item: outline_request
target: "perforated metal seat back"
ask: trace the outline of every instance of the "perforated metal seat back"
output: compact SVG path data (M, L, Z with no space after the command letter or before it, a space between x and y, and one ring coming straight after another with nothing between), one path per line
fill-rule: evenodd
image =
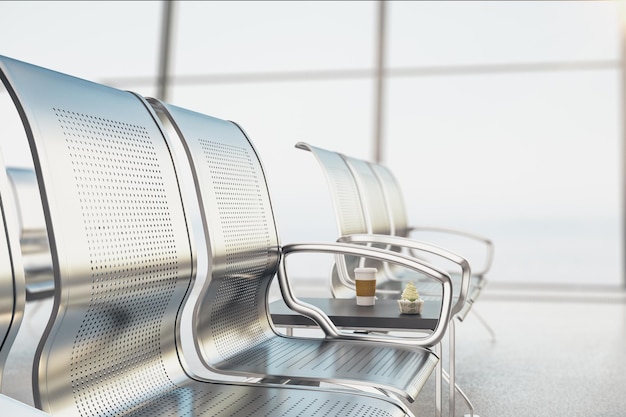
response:
M353 174L361 195L364 204L370 232L374 234L404 236L398 235L390 211L388 196L381 182L373 169L373 165L367 161L343 155L343 157ZM370 262L366 266L376 267L388 277L402 277L414 280L428 280L428 292L437 294L436 298L440 296L440 285L428 279L423 276L389 264ZM392 280L387 283L381 282L388 290L402 290L402 284ZM399 252L403 251L402 247L391 246L386 249ZM421 282L419 288L424 292L427 285ZM396 204L402 203L395 199Z
M368 226L363 208L361 197L352 173L342 156L338 153L300 142L296 144L297 148L309 151L313 154L320 165L326 178L334 208L338 229L340 235L368 233ZM331 275L331 290L336 298L346 298L354 296L354 289L345 288L346 284L350 285L353 278L334 266ZM347 271L352 271L355 267L364 266L361 258L346 256L345 260Z
M162 133L145 103L133 94L92 83L0 56L2 76L22 117L32 149L49 232L55 277L55 299L52 317L37 353L38 366L34 373L35 402L45 410L58 414L73 416L115 415L131 404L138 403L170 388L184 376L176 355L175 340L175 318L191 279L192 261L184 214L172 159Z
M438 360L430 351L362 341L284 337L275 333L271 326L267 304L269 285L277 270L279 258L278 238L263 169L254 148L242 130L236 124L150 99L164 123L171 123L187 150L202 208L201 213L211 257L208 280L203 284L193 319L198 351L206 366L220 372L263 378L268 377L282 380L363 384L370 384L415 398ZM378 360L386 365L378 367Z
M335 209L339 232L342 235L361 233L367 233L367 224L359 192L352 174L340 154L304 143L297 143L296 148L310 151L315 157L323 169L326 178L333 203Z
M2 192L0 196L0 290L0 355L5 352L4 346L14 316L15 296L13 270L6 226L6 222L4 213L5 197L6 193ZM0 169L5 168L0 165Z
M405 203L400 185L393 173L384 165L373 163L369 163L370 166L381 185L388 211L391 216L392 230L396 236L407 237L408 233L408 216L406 212L406 208Z
M162 106L160 112L167 112L183 137L196 181L210 254L209 279L201 291L194 316L194 328L197 332L199 347L208 366L224 361L274 336L266 309L267 291L276 271L279 259L278 250L278 239L268 191L262 167L253 147L245 135L236 124L163 103L151 101L154 106Z
M20 325L23 313L25 295L23 267L21 261L18 232L19 228L16 206L12 196L12 191L6 175L6 170L3 162L2 155L0 155L0 388L3 382L2 374L5 362Z
M43 211L41 207L41 202L35 173L32 169L12 167L7 167L7 176L14 194L17 207L20 227L20 242L23 253L34 253L49 252L48 244L48 240Z

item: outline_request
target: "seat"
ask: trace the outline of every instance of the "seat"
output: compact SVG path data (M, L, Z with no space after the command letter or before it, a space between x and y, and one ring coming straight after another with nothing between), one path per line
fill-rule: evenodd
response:
M354 177L364 202L364 209L369 225L368 230L373 234L409 237L419 235L415 232L428 232L440 235L453 236L456 244L464 240L475 248L479 247L482 254L482 268L478 270L473 269L469 280L464 281L456 269L449 271L452 277L455 288L455 300L454 315L459 321L463 321L469 312L472 310L495 341L495 333L483 318L474 311L473 307L486 283L486 275L492 266L494 251L494 245L490 239L468 232L450 229L433 227L422 227L409 226L401 190L398 181L389 169L382 165L347 156L342 155ZM387 282L387 287L398 287L398 282L394 285L393 281L404 281L412 279L411 274L407 275L405 270L395 271L393 266L383 265L386 277L393 282ZM431 281L421 280L420 285L422 293L431 296L437 289ZM416 253L413 249L409 249L414 255L430 262L434 261L423 253ZM465 303L459 302L464 293Z
M340 236L337 241L363 244L395 251L406 251L415 257L432 256L445 265L453 265L456 273L452 275L453 283L453 299L452 316L460 320L464 318L471 305L467 298L472 279L471 268L466 259L443 248L395 234L387 200L382 187L371 165L366 161L314 146L303 142L298 142L296 148L311 152L317 160L325 175L333 203ZM407 281L414 280L423 299L439 299L441 295L431 279L414 273L399 277L392 265L382 262L374 262L354 257L346 261L338 258L330 274L330 287L334 296L343 298L356 296L354 278L349 271L358 266L376 267L378 271L376 295L381 298L399 298ZM456 383L455 344L455 324L451 322L448 329L449 337L449 365L450 411L454 411L456 391L460 393L469 407L473 409L471 402Z
M11 416L28 417L43 417L50 415L46 413L33 407L18 401L4 394L0 394L0 408L2 409L3 415Z
M322 311L295 298L283 262L264 172L255 149L239 125L149 98L165 126L182 140L191 164L195 186L200 200L202 220L210 254L210 267L199 296L192 325L196 333L197 348L206 367L216 372L281 381L320 382L372 386L403 396L412 402L438 363L437 356L428 348L438 343L445 331L451 297L446 274L429 266L393 252L347 244L293 244L282 246L283 258L300 252L316 252L336 254L353 254L391 261L433 277L444 289L441 318L432 334L427 337L399 341L413 346L401 346L382 337L370 336L361 337L339 331ZM268 290L277 273L282 293L288 306L313 319L327 333L321 339L286 337L273 329L268 308Z
M38 347L33 372L33 388L37 407L54 416L90 417L109 416L248 416L256 415L399 416L410 414L400 402L386 396L309 387L289 387L195 379L186 374L178 349L181 324L178 317L194 277L195 262L175 164L158 118L144 99L132 93L111 88L5 57L0 56L0 75L20 114L30 143L48 229L54 274L54 308L45 333Z

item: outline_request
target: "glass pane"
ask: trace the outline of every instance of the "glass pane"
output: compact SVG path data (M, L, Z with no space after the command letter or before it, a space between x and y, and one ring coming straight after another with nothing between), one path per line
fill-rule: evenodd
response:
M618 70L600 71L395 79L389 82L387 162L402 180L414 223L462 228L491 237L496 243L496 263L490 280L495 281L616 284L620 282L620 116L619 109L620 79Z
M395 2L389 3L388 63L391 68L386 99L386 160L402 181L414 222L458 227L491 236L498 246L492 280L620 283L620 169L621 101L618 2ZM374 78L377 2L175 2L172 68L175 80L169 102L241 123L253 140L266 167L282 242L335 239L336 229L325 181L312 156L293 147L300 140L363 158L371 158L374 106ZM154 94L159 51L162 2L36 2L37 14L31 2L0 2L0 36L4 40L2 54L80 77L147 95ZM544 63L548 62L603 63L603 69L458 76L395 77L393 70L401 67ZM0 146L8 163L22 165L29 159L20 124L5 120ZM329 271L314 263L301 272L312 277ZM217 82L215 75L249 74L235 82ZM1 92L3 116L13 111L6 94ZM280 79L294 70L309 81Z
M616 60L620 58L618 2L564 1L521 1L481 1L411 2L397 1L389 4L389 49L388 58L390 67L415 66L479 65L502 63L526 63L601 60Z
M196 74L238 72L248 73L274 71L313 70L331 70L369 68L374 62L375 2L323 2L309 1L287 2L280 1L274 2L241 1L233 2L178 2L175 62L176 74Z
M157 72L162 7L161 2L125 1L82 2L78 1L58 2L45 2L1 1L0 6L0 39L4 39L1 53L6 56L90 80L115 85L114 79L119 77L140 76L153 78Z

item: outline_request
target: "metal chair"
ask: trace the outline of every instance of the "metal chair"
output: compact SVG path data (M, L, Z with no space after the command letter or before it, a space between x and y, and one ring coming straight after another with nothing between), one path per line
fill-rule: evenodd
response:
M16 400L15 399L3 394L0 394L0 409L2 409L3 415L11 416L28 417L44 417L49 416L49 414Z
M449 277L422 263L390 251L343 244L305 244L287 245L280 249L266 180L256 151L242 130L236 124L155 100L149 99L169 131L179 136L184 145L191 164L196 189L200 200L202 220L210 254L209 270L195 307L192 326L196 333L197 348L206 367L217 372L273 380L367 385L395 393L413 401L437 364L437 357L431 350L417 347L436 345L445 332L450 304ZM300 252L316 252L369 257L402 265L432 277L443 287L444 295L441 317L434 332L426 337L398 341L414 347L402 346L389 342L388 338L339 332L323 312L296 299L293 295L280 252L285 256ZM271 322L267 299L269 287L277 273L286 305L319 323L327 336L322 339L286 337L275 330Z
M473 269L469 280L464 282L457 270L449 270L456 290L454 294L455 303L454 314L459 321L463 321L471 310L490 335L495 342L495 332L475 309L474 305L486 283L486 275L491 268L494 256L494 245L490 239L465 231L427 226L409 226L408 219L401 190L398 181L389 169L382 165L342 155L354 177L364 201L364 209L367 214L370 233L384 235L388 234L403 237L415 236L422 232L433 232L439 235L453 236L457 242L464 240L476 247L480 246L483 253L482 260L483 264L481 269L477 271ZM385 263L383 267L388 278L393 281L412 279L412 275ZM420 283L422 292L428 295L438 291L431 281L422 279ZM412 254L432 263L433 259L409 249ZM458 302L462 291L466 294L466 301L462 304Z
M21 258L18 234L18 219L16 206L1 156L0 154L0 388L3 383L3 370L11 347L15 339L22 320L25 303L25 292L24 273Z
M445 263L454 265L460 271L453 275L453 299L452 316L462 321L472 305L467 298L472 278L470 266L466 259L443 248L395 235L388 201L379 181L370 164L366 161L355 158L300 142L296 144L297 148L311 152L321 166L326 177L334 207L340 235L339 242L364 244L396 251L407 251L412 256L419 257L433 255ZM436 299L441 297L432 281L412 272L404 276L399 276L392 265L382 262L373 262L355 258L346 261L347 267L342 259L337 259L330 276L331 291L335 297L355 297L355 282L349 271L355 266L367 266L376 267L379 272L377 280L377 296L384 298L399 298L403 288L408 280L414 280L423 299ZM474 409L469 399L456 383L455 342L455 323L451 320L448 330L450 351L449 372L446 376L449 381L450 413L455 409L455 396L457 392L463 397L469 408ZM397 228L401 230L402 226L399 222ZM391 210L396 211L395 205Z
M53 313L37 352L33 375L35 405L54 416L247 416L254 415L399 416L409 414L399 402L385 396L308 387L286 387L192 379L186 374L178 350L181 323L177 319L194 277L195 262L175 167L168 143L156 115L142 97L1 56L0 75L20 114L30 143L43 202L52 255L55 285Z
M326 177L333 202L341 241L365 244L376 247L397 251L410 250L409 254L417 257L430 254L457 268L453 284L453 303L452 314L457 315L465 308L471 276L469 264L465 259L443 248L394 235L390 216L383 191L372 169L366 161L350 157L301 142L296 145L297 148L309 151L314 155L322 168ZM421 275L413 274L408 277L399 277L391 265L360 258L350 258L344 267L334 267L331 276L331 290L335 297L354 297L355 284L350 272L355 266L367 266L376 267L379 271L377 279L377 296L383 298L398 298L407 282L402 278L423 279L418 288L421 294L437 293L431 298L440 298L441 294L438 287L432 279L424 279ZM342 263L338 258L337 266Z

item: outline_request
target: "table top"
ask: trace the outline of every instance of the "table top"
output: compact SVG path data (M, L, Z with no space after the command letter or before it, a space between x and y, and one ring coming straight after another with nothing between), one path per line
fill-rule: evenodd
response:
M351 329L376 330L432 330L436 327L440 313L440 303L435 301L425 301L422 314L400 314L396 300L384 299L377 299L375 306L358 306L355 299L319 298L300 298L300 301L316 306L326 313L337 327ZM272 319L275 325L281 327L299 327L314 326L315 324L312 320L289 309L282 299L270 303L270 311Z

